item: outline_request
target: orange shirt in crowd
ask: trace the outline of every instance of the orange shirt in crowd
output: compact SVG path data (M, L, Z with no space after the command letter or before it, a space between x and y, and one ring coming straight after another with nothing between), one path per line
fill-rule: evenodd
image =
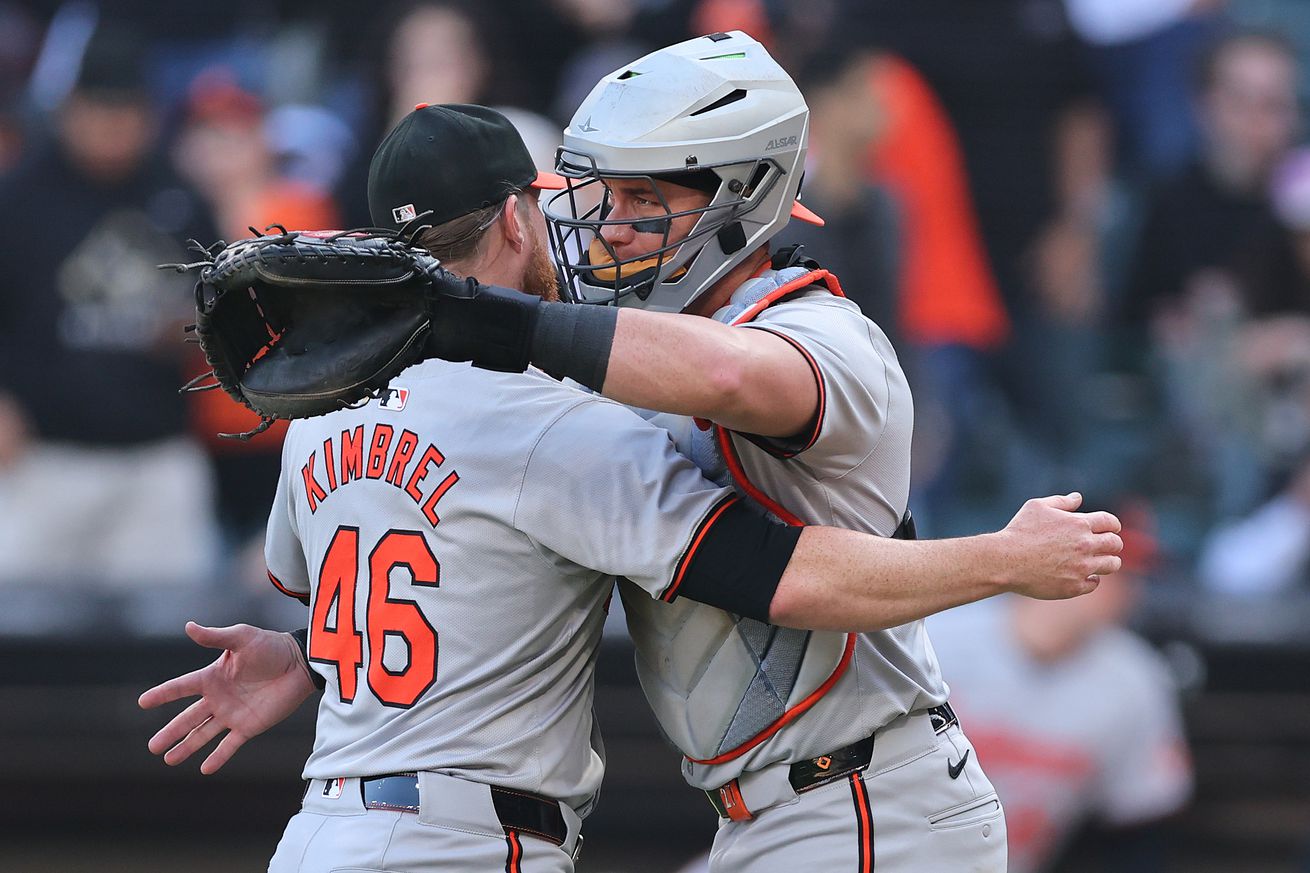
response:
M872 66L872 87L888 115L888 129L871 144L869 158L870 180L889 189L896 197L904 219L902 280L899 310L902 336L918 344L961 344L981 350L992 349L1006 340L1011 326L985 255L972 205L960 146L947 116L929 86L910 64L892 56Z

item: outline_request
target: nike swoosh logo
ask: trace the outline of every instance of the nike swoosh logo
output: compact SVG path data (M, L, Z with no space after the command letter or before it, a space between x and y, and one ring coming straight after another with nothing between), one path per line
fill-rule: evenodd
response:
M967 750L958 762L954 764L948 761L948 771L949 775L952 780L957 779L960 775L970 755L971 750Z

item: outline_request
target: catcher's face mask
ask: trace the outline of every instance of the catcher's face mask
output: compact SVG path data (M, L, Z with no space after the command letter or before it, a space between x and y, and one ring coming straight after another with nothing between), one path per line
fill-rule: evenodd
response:
M714 169L667 173L610 173L595 166L595 162L560 149L559 172L568 183L565 189L547 198L544 208L556 258L565 277L564 294L575 302L645 306L655 289L677 285L685 280L703 250L712 245L715 251L706 258L722 257L723 249L735 251L746 242L735 219L755 206L753 194L761 193L736 178L725 181ZM677 294L677 306L655 305L650 308L682 309L709 287L709 282L695 289L685 285ZM753 161L748 175L762 181L771 177L767 161ZM569 157L582 158L586 163L572 163Z

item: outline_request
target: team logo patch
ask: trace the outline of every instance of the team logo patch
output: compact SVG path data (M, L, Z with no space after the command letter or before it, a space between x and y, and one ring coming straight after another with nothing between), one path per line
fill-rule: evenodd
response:
M400 411L404 409L407 403L410 389L402 387L387 387L381 391L379 404L380 408L392 411Z
M416 208L412 203L401 206L392 209L394 221L401 224L416 218Z
M345 781L344 777L327 780L323 790L323 796L330 799L336 799L341 797Z

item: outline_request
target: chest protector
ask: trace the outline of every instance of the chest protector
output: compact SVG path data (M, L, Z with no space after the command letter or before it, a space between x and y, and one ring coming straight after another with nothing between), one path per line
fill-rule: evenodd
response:
M777 627L684 599L663 605L625 585L620 589L636 649L639 679L664 731L691 762L710 765L730 761L759 746L818 702L837 682L851 662L857 636L835 632L815 632ZM786 494L766 494L749 480L734 440L744 439L714 424L673 416L655 415L650 419L670 430L679 446L711 479L734 488L762 511L791 526L808 522L788 510ZM714 317L733 326L750 322L767 308L794 295L813 293L819 289L844 297L835 277L812 262L790 267L782 259L795 259L786 249L774 261L775 270L749 281L733 295L733 302Z

